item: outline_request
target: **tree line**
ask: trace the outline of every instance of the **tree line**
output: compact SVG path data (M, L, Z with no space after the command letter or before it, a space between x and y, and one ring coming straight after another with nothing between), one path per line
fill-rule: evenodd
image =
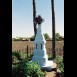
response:
M14 38L11 40L16 41L34 41L34 35L28 38L18 37L20 38ZM56 33L55 36L55 41L62 41L63 40L62 36L58 33ZM44 33L44 36L45 40L50 41L53 39L46 33Z

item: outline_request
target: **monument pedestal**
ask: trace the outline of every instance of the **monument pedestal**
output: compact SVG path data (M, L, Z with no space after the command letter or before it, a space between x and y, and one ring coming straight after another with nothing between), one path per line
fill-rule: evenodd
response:
M42 32L41 25L40 23L38 26L38 27L36 36L34 42L35 49L34 50L34 55L31 62L37 62L40 66L41 68L47 70L51 70L52 69L53 61L49 61L48 58L48 56L46 52L46 46L45 48L46 41Z

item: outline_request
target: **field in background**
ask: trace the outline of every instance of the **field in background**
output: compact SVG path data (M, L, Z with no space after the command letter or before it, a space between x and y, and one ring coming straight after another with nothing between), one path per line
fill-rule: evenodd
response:
M32 41L12 41L12 51L18 50L22 50L26 49L27 45L30 47L34 47L34 42ZM56 48L63 48L64 44L62 41L58 41L57 43L56 41ZM52 48L52 41L47 41L46 44L46 48Z
M34 42L32 41L12 41L12 51L18 51L16 50L20 51L27 52L27 44L28 46L28 53L29 51L32 55L34 48ZM63 54L63 50L64 42L62 41L57 41L56 44L56 48L57 54L62 55ZM51 54L52 46L52 41L47 41L46 44L47 53L50 54Z

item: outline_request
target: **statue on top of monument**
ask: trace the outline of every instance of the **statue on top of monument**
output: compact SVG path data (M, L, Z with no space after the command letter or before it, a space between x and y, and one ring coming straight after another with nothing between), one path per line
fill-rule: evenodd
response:
M39 16L35 18L35 23L40 25L43 21L44 21L40 15L37 15Z

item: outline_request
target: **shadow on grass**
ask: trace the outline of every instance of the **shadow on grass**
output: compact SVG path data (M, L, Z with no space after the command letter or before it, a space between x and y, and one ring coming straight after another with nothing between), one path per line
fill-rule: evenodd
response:
M49 57L48 60L53 60L53 58L51 57Z

